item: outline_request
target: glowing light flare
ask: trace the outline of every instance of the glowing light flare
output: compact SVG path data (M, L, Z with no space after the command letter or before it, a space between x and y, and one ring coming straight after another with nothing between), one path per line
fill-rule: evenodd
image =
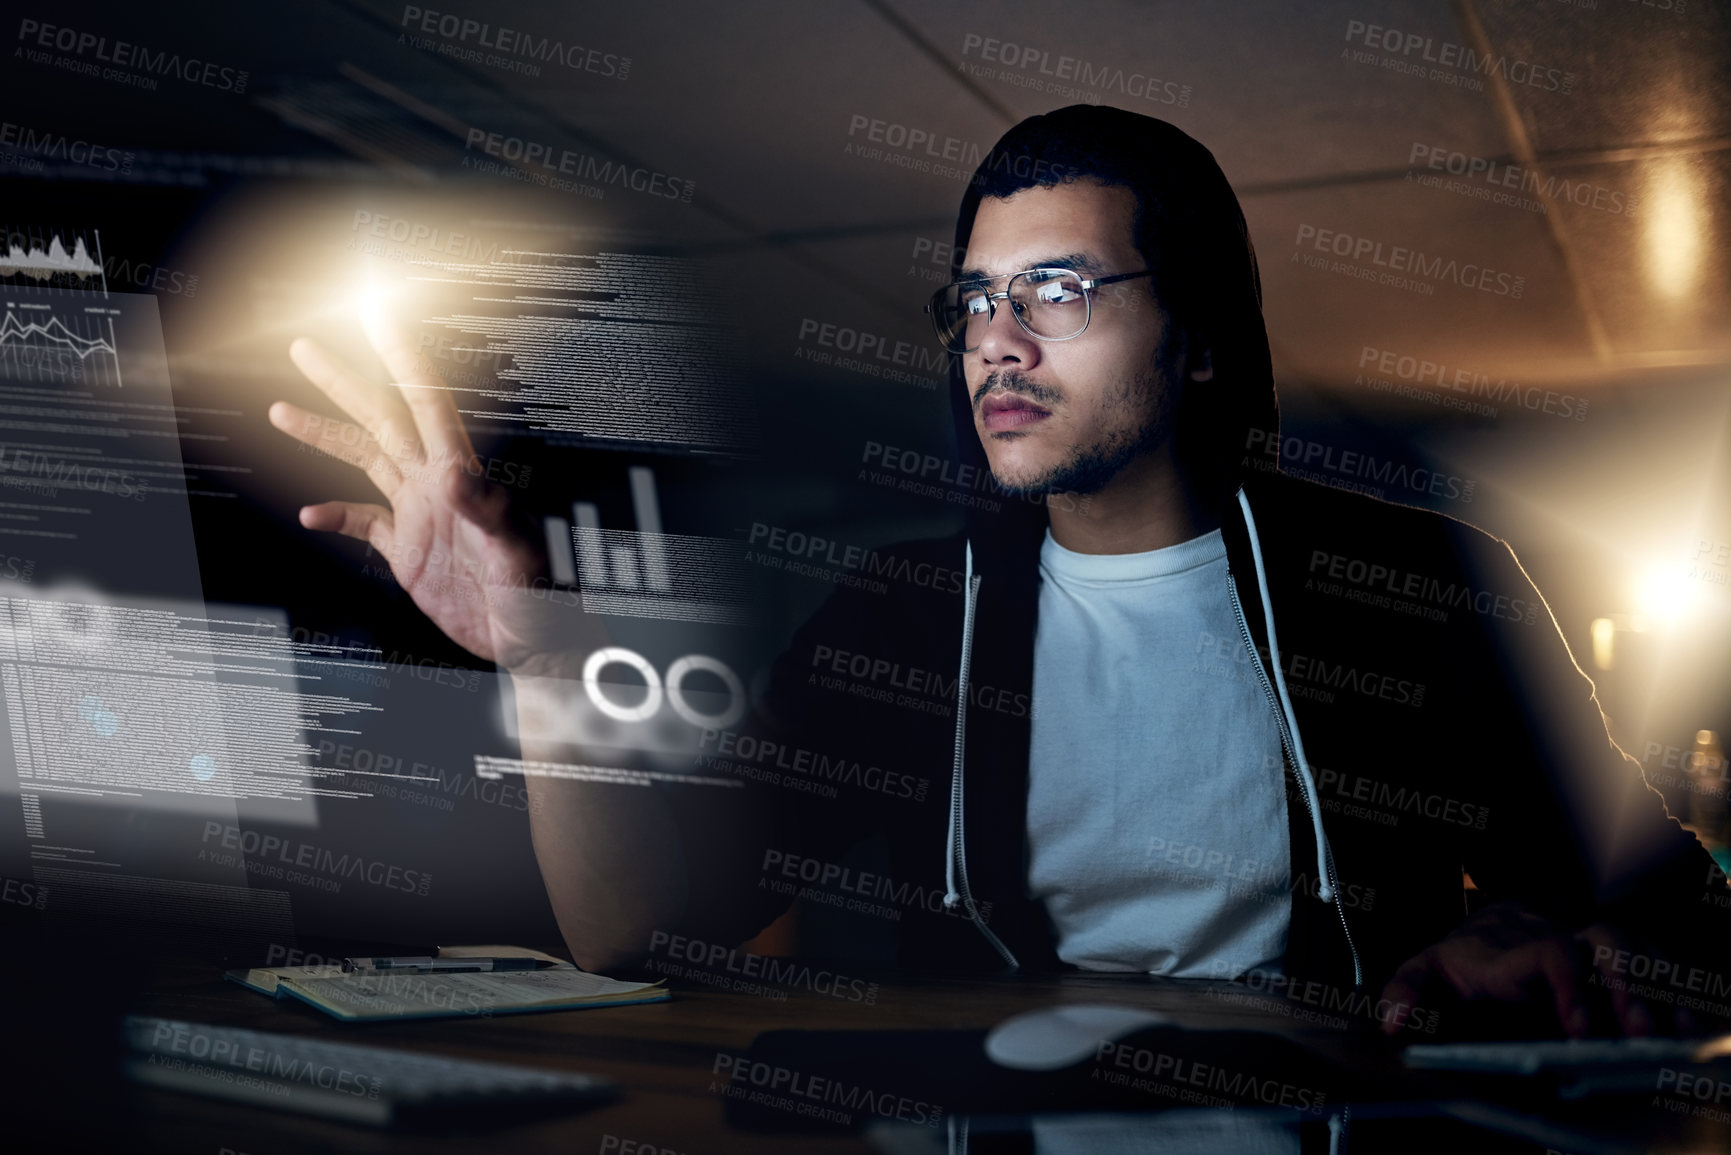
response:
M368 278L351 295L349 306L365 327L375 328L387 319L389 307L395 294L392 287L376 279Z
M1690 575L1686 567L1679 564L1665 564L1651 567L1643 574L1636 587L1636 603L1641 617L1662 627L1675 626L1691 616L1699 607L1701 600L1700 586Z
M1685 296L1695 288L1699 271L1702 230L1701 210L1699 192L1685 161L1674 159L1655 166L1650 194L1641 209L1645 230L1649 280L1662 295L1675 299Z

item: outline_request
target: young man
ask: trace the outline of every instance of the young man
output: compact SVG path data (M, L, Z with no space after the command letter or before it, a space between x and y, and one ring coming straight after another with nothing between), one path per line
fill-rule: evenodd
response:
M888 594L842 589L795 637L744 732L705 735L708 766L767 784L742 791L642 790L534 778L536 851L567 942L582 964L602 968L643 956L659 932L734 946L786 908L784 878L830 878L892 906L903 960L918 967L1075 967L1190 977L1281 976L1365 989L1410 1006L1446 990L1463 998L1541 1002L1571 1035L1589 1029L1590 968L1628 949L1723 968L1725 880L1616 746L1547 609L1506 546L1460 521L1282 477L1274 393L1254 254L1235 197L1209 152L1170 124L1114 109L1077 105L1015 126L983 161L958 218L954 280L930 305L939 338L954 355L952 396L961 458L1015 494L996 511L971 510L962 534L883 550L929 580L891 581ZM591 622L508 592L541 565L533 537L512 525L504 494L468 477L354 454L393 504L309 506L302 524L367 539L393 559L404 587L455 640L512 671L526 724L569 707L585 655L601 643ZM470 452L452 407L401 342L376 336L408 407L303 341L292 352L303 369L379 438L454 463ZM952 710L917 708L834 689L837 654L912 673ZM886 840L890 866L868 885L842 861L863 838ZM1654 1011L1616 985L1607 1028L1653 1030ZM279 403L272 422L314 444L336 445L340 432ZM1466 918L1463 867L1487 904ZM836 783L834 797L787 787L821 779ZM571 751L525 749L525 758L574 761ZM455 558L440 575L411 558Z

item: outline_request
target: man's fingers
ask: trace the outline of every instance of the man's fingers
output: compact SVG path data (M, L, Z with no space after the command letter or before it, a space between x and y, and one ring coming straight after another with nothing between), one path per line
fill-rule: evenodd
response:
M1565 1033L1574 1038L1585 1037L1591 1024L1585 997L1584 969L1579 956L1565 940L1546 939L1532 947L1537 956L1537 965L1552 993L1556 1015Z
M1427 951L1409 960L1399 968L1382 991L1381 999L1386 1005L1416 1007L1436 972L1431 960L1431 953ZM1398 1034L1405 1023L1395 1021L1392 1015L1381 1024L1383 1033L1390 1035Z
M443 480L445 497L461 515L490 536L510 532L510 500L505 490L466 469L456 467L446 472Z
M1594 968L1600 977L1601 985L1607 990L1614 1015L1623 1033L1630 1036L1650 1035L1654 1027L1653 1013L1642 998L1633 993L1628 984L1614 969L1613 960L1621 954L1626 957L1632 948L1630 943L1610 927L1602 923L1587 927L1576 936L1583 945L1601 949L1593 949Z
M401 471L366 432L350 423L323 417L286 402L273 403L267 417L276 428L310 447L362 470L388 499L401 487L403 477Z
M393 399L389 390L368 380L314 340L303 337L292 342L289 352L298 369L346 413L372 434L387 454L406 460L418 460L421 453L413 421Z
M370 342L385 364L408 406L419 434L426 445L430 461L466 469L475 453L446 384L436 375L423 367L406 332L392 320L377 310L370 310L363 314L362 323Z
M420 437L426 446L429 460L446 469L468 469L476 456L449 393L443 384L432 384L404 382L398 386L407 403Z
M380 505L339 501L333 501L301 508L300 523L309 530L339 533L368 543L388 559L393 555L394 521L391 511Z

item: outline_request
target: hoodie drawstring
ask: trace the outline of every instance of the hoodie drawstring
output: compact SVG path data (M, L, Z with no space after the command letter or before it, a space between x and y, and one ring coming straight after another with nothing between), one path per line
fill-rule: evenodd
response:
M974 626L980 577L974 573L970 540L966 545L965 568L965 599L961 654L957 684L957 710L948 829L946 838L945 909L953 912L958 906L1011 969L1020 969L1019 961L979 914L969 888L966 864L963 797L966 735L965 721L969 700L969 683Z
M957 686L957 700L950 802L946 836L945 909L953 909L960 900L956 882L956 865L961 842L962 792L966 722L975 601L971 539L965 543L964 593L966 597Z
M1335 898L1331 855L1324 832L1314 779L1308 763L1285 678L1279 652L1270 592L1254 518L1245 489L1239 488L1237 497L1245 519L1262 605L1274 678L1311 817L1320 875L1320 900L1331 904Z
M1320 803L1281 663L1269 585L1256 526L1247 495L1241 487L1236 495L1245 520L1263 610L1275 685L1311 821L1319 869L1319 898L1326 904L1336 904L1334 860L1322 824ZM949 813L946 832L944 909L953 910L965 898L958 886L958 874L965 851L963 837L963 794L968 693L977 592L970 539L965 544L964 582L965 600L957 686L957 703ZM977 917L970 897L964 906L969 917L1013 967L1017 965L1013 956ZM1356 976L1360 967L1355 947L1351 943L1350 932L1346 932ZM959 881L965 887L965 872Z

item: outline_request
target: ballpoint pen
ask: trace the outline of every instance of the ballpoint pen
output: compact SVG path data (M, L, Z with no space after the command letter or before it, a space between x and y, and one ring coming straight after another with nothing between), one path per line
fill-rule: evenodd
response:
M466 972L487 972L531 970L554 967L556 963L527 956L478 957L386 956L345 958L341 966L345 972L439 973Z

